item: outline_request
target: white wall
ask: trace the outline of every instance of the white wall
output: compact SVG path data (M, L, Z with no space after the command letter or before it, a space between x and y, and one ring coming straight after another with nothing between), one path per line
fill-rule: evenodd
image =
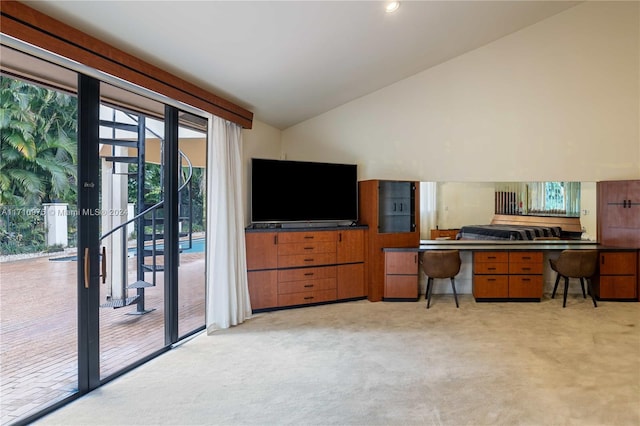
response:
M292 127L282 132L282 152L288 159L358 163L360 179L408 179L426 181L475 182L546 180L592 181L640 177L640 75L639 4L635 2L587 2L480 48Z
M281 131L260 121L254 119L252 129L243 129L242 138L243 136L243 149L244 175L243 186L245 195L244 200L245 223L250 225L250 188L251 158L258 158L277 159L281 158Z

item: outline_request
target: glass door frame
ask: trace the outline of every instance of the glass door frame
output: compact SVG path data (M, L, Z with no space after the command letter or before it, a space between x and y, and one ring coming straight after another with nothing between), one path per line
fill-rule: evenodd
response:
M18 420L16 424L28 424L130 371L172 348L174 344L205 329L205 318L202 319L202 326L190 331L183 335L179 336L179 277L178 273L180 252L179 245L178 189L179 147L179 113L184 110L165 103L165 126L166 148L163 153L165 206L167 216L164 289L165 298L164 321L164 346L104 378L100 378L100 286L102 269L100 245L101 230L100 225L100 108L101 102L100 87L104 80L75 69L77 76L78 123L77 136L77 284L77 326L78 340L77 344L78 380L76 392L30 416Z
M99 256L100 216L90 214L98 209L100 193L99 162L99 119L100 97L100 80L78 73L78 212L78 238L77 242L78 260L78 390L81 395L100 386L99 343L99 298L100 260Z

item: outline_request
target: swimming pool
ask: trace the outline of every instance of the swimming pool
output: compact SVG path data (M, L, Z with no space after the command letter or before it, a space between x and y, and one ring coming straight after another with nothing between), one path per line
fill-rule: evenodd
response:
M188 241L180 241L181 254L190 253L203 253L205 250L206 238L193 238L191 248L187 248L188 245ZM55 258L50 258L49 261L77 261L77 257L78 256L74 255ZM136 256L137 248L133 247L128 249L128 257L130 258ZM164 248L163 244L159 244L155 246L157 250L161 250Z

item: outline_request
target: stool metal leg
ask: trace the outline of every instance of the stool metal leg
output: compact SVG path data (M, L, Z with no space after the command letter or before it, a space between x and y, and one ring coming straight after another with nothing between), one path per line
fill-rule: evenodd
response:
M597 305L595 297L592 286L591 280L590 278L586 278L589 291L590 295L591 295L594 306L595 307L597 307Z
M582 277L580 277L580 281L583 295L583 299L584 297L586 300L586 296L584 282L584 278Z
M458 300L455 285L455 281L454 277L451 277L450 279L451 281L454 297L457 309L458 308L459 308Z
M433 278L429 277L428 279L427 288L428 286L427 305L427 309L429 309L430 305L431 297L434 285Z
M558 272L556 278L555 283L552 294L552 299L556 297L555 296L557 289L561 276Z
M564 291L563 300L563 308L566 307L567 294L568 292L569 279L568 277L564 277L565 281Z

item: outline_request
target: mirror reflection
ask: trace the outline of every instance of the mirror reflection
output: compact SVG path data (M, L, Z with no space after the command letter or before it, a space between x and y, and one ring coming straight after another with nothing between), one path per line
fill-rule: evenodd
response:
M596 183L583 181L572 184L565 182L566 188L564 194L566 198L561 208L558 196L541 197L541 189L550 186L545 182L420 182L421 224L421 238L425 240L439 238L455 239L461 227L473 225L490 225L497 217L496 208L513 206L514 215L509 215L508 219L527 216L526 219L543 221L550 217L574 217L572 227L573 237L588 240L596 240ZM496 192L515 192L519 194L513 203L506 203L498 205ZM538 213L543 207L547 198L552 202L547 203L553 211L545 213ZM501 212L508 213L509 209L505 209ZM560 219L551 219L552 223Z

